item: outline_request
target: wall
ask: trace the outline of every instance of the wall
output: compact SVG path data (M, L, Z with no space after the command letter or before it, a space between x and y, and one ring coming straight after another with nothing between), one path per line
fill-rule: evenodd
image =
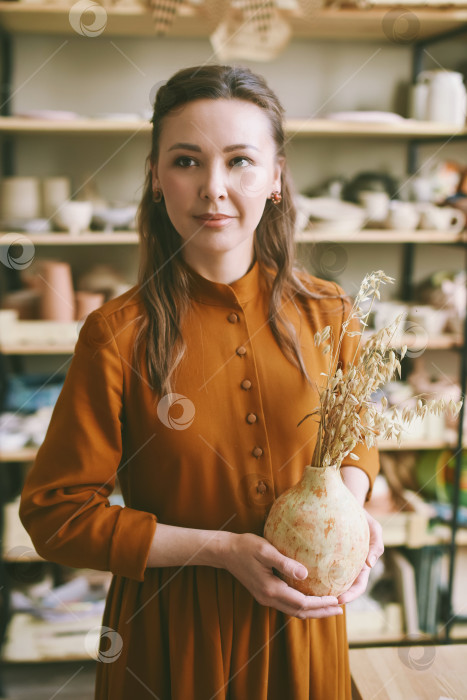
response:
M91 117L108 112L148 112L155 87L181 67L215 60L209 40L159 39L108 37L104 33L98 37L21 36L14 39L14 82L13 113L31 109L66 109ZM288 117L321 117L331 111L360 109L390 110L405 113L405 93L411 70L411 50L408 46L374 42L335 42L294 40L279 58L269 63L243 62L264 75L281 99ZM66 174L72 178L74 192L83 194L83 183L94 185L102 196L114 202L138 201L141 195L149 138L148 134L131 137L25 136L17 141L17 174L50 175ZM371 139L313 139L297 137L288 143L288 154L297 190L304 191L335 175L351 177L362 170L383 170L397 177L402 184L408 180L406 141L379 141ZM334 275L350 293L354 293L363 275L372 268L383 267L391 275L401 279L402 248L385 244L374 246L353 244L348 246L325 245L318 250L299 245L299 255L316 274ZM459 269L458 249L439 246L418 246L414 277L418 281L437 269ZM92 263L110 262L132 281L136 273L137 261L136 249L106 248L92 249ZM449 158L467 162L466 143L437 143L421 148L421 172L425 171L437 161ZM456 68L464 57L461 40L435 47L425 53L425 67ZM89 249L84 248L72 251L76 274L89 268ZM63 248L46 250L48 257L62 257ZM387 288L385 296L397 296L397 288Z

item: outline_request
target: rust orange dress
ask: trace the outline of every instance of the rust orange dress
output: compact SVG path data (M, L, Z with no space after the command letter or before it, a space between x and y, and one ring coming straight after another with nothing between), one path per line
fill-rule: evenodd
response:
M272 499L299 480L305 465L311 462L317 425L310 419L297 428L298 422L317 405L317 386L308 384L280 350L267 323L267 295L257 261L244 276L230 285L210 282L190 269L192 303L182 331L188 348L176 377L172 402L153 394L145 369L141 375L130 362L138 316L145 312L136 286L87 316L45 439L24 484L19 514L39 553L46 559L73 567L91 568L113 572L102 623L111 630L102 643L102 661L97 663L96 700L304 700L349 700L351 695L345 616L316 620L300 620L259 604L242 584L225 569L205 566L146 568L147 556L158 522L185 527L261 534ZM330 323L338 338L345 308L333 284L303 274L302 278L311 289L334 298L285 305L286 314L298 332L307 371L318 380L330 360L314 347L313 333ZM360 462L344 461L365 470L372 484L378 469L377 451L359 447ZM110 505L108 499L118 478L126 506ZM352 357L356 338L343 343L341 362Z

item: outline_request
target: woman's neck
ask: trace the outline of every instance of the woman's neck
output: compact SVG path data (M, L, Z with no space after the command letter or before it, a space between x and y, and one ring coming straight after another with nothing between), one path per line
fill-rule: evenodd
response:
M229 284L243 277L252 267L255 261L254 249L252 248L246 255L246 251L233 250L222 253L209 254L204 251L199 255L191 250L187 253L186 249L182 253L183 257L185 261L193 270L206 279L216 283Z

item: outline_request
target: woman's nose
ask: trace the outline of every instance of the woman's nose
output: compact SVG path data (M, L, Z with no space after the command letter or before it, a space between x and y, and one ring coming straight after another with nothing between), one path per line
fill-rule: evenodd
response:
M206 198L216 200L220 198L224 199L227 195L228 188L227 185L227 174L221 166L213 165L206 169L200 187L200 194L201 198Z

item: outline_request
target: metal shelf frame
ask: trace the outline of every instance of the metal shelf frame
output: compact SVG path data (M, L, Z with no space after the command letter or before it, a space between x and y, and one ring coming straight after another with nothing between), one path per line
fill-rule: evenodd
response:
M455 613L453 607L453 594L457 546L456 545L456 536L459 526L460 486L461 480L463 449L463 426L465 411L465 404L467 381L467 313L464 320L463 337L463 346L461 350L460 384L461 396L464 400L458 419L458 437L455 452L455 466L452 501L451 536L450 542L447 546L449 561L448 586L445 595L444 605L440 609L440 615L443 619L438 621L444 622L444 641L448 644L451 640L451 631L454 624L465 622L465 617ZM424 52L425 47L463 36L467 34L467 23L447 32L442 32L433 37L414 42L412 62L412 79L415 84L418 74L423 70ZM416 173L418 164L418 146L426 141L424 139L410 140L408 154L408 173ZM406 254L404 262L404 279L411 280L414 260L414 243L406 244ZM464 269L467 276L467 245L464 241ZM411 289L405 291L410 295Z

